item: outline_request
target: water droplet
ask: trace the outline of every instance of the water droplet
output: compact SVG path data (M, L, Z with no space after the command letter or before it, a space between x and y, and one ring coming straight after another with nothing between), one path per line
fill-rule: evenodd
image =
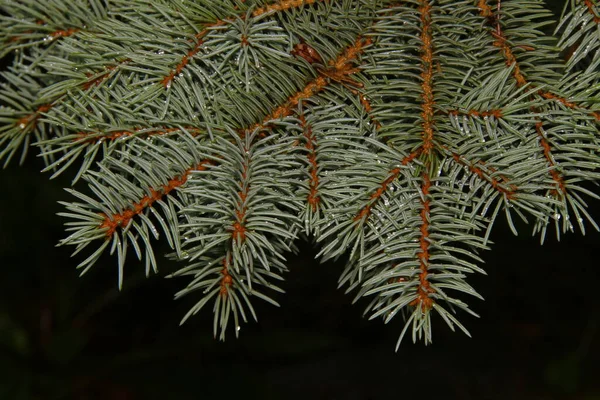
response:
M554 219L556 220L560 220L561 218L561 214L559 213L555 213L554 215Z

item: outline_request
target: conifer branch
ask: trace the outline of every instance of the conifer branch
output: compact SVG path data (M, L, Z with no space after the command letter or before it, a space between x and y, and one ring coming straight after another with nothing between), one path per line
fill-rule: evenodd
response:
M116 254L120 288L130 249L144 262L147 274L159 268L153 249L154 239L164 238L183 265L173 276L191 279L175 297L197 294L198 300L181 322L212 303L214 336L223 339L230 325L238 336L241 323L257 317L253 303L258 298L276 305L286 267L285 260L298 236L311 237L320 245L320 260L348 258L338 282L357 299L370 298L364 313L387 323L401 315L405 324L399 336L431 342L434 312L450 327L469 333L456 316L459 310L476 316L461 295L482 298L467 282L470 273L484 273L479 252L488 249L491 229L503 214L512 232L519 233L514 219L533 220L533 231L543 238L553 223L558 235L589 225L599 229L587 210L586 197L600 198L583 184L600 180L598 137L600 126L600 40L597 4L587 0L570 0L556 30L557 41L540 31L551 16L539 0L404 0L334 1L312 0L198 0L193 2L133 0L48 0L46 10L39 1L4 2L0 19L0 52L15 55L0 88L0 157L7 163L34 141L53 178L77 165L73 182L86 181L90 194L68 188L77 201L63 202L68 236L60 244L74 246L74 253L93 248L79 266L85 274L105 251Z
M257 123L249 127L246 131L251 131L265 128L271 121L284 118L292 115L302 99L308 99L322 91L333 81L339 83L356 85L357 83L351 79L351 75L359 71L353 67L353 62L355 62L359 54L363 51L364 47L368 46L372 42L367 38L358 37L353 45L349 46L334 60L330 60L328 64L328 68L319 70L319 75L315 79L311 81L301 90L289 97L285 103L276 108L264 118L261 123Z
M38 125L43 122L42 119L45 115L68 99L67 92L67 87L59 92L51 94L42 100L42 104L36 107L35 104L39 104L40 100L33 100L30 109L26 111L23 111L27 113L19 118L13 118L12 126L0 133L0 143L7 142L10 144L0 151L0 159L5 158L5 166L9 163L11 159L21 146L23 150L21 158L22 163L26 154L29 141L29 136L33 133L37 136L39 145L44 146L48 139L45 127L40 128ZM99 86L102 82L108 79L115 71L118 65L127 64L127 59L125 61L117 65L105 67L101 73L97 74L87 73L85 79L77 83L79 87L86 91L95 86ZM46 151L43 156L47 156L53 153Z
M239 312L246 321L240 297L244 299L248 308L256 319L251 303L254 296L278 306L275 301L257 289L256 285L283 291L266 279L282 279L277 272L287 271L282 253L292 249L291 242L295 237L297 219L291 212L298 208L286 183L288 172L282 174L281 168L290 171L297 167L296 163L285 159L285 153L290 143L275 143L276 135L257 140L259 130L242 138L232 132L235 143L222 139L217 141L214 152L222 157L221 163L210 175L194 172L191 177L191 186L185 193L195 198L193 206L184 210L188 223L182 225L184 240L184 251L192 264L173 275L194 275L194 280L178 296L203 288L210 298L215 297L215 311L214 334L224 340L230 314L232 314L236 328L236 336L239 331ZM205 306L207 299L203 298L186 316L182 322ZM216 175L221 179L222 184L210 178ZM214 268L219 262L224 266L220 269ZM237 154L229 150L238 149Z
M565 182L564 173L559 172L560 166L555 160L552 147L546 138L543 133L543 121L538 119L535 125L535 129L539 137L539 144L550 168L549 172L557 187L549 191L550 194L563 202L563 206L557 206L554 216L556 221L562 216L565 222L569 220L569 205L562 199L567 195L568 187ZM490 24L494 22L496 26L496 30L491 33L495 37L494 46L500 48L508 66L513 66L512 75L519 87L530 85L521 70L519 63L507 41L500 22L500 14L494 15L485 0L481 0L478 4L480 8L482 16L486 17ZM598 112L591 110L585 106L569 100L550 91L542 89L537 89L536 94L545 99L556 101L570 109L580 111L593 117L595 120L600 121ZM540 227L548 223L546 222L538 222L534 231L538 231L542 232L541 240L544 241L545 231L545 227ZM578 208L581 208L580 202L571 202L571 209L579 216ZM564 223L562 231L572 230L570 223ZM560 233L557 225L557 235ZM535 89L536 85L531 85ZM592 225L596 225L592 220ZM543 219L547 221L547 217Z
M245 15L238 15L235 17L228 17L217 20L213 23L205 25L203 30L194 35L192 42L194 43L193 47L187 54L183 56L181 60L171 72L161 80L161 84L166 88L170 88L171 83L177 75L181 74L192 58L198 54L204 44L204 38L211 30L216 29L225 25L234 23L238 19L244 19ZM283 11L315 3L322 0L278 0L276 3L263 7L255 9L251 14L253 18L258 18L266 14ZM249 46L248 36L243 33L240 37L240 47Z
M489 174L480 167L471 162L465 161L463 157L456 153L452 153L452 159L458 164L465 166L471 172L479 178L487 183L495 190L506 197L509 200L513 200L517 195L518 188L515 184L510 184L508 178L502 175L497 179ZM479 160L477 164L485 167L485 162ZM493 168L489 169L492 174L496 174L497 171Z
M112 215L102 214L103 221L98 228L105 229L107 238L110 239L118 228L123 228L128 226L133 218L145 211L148 207L152 207L154 203L160 200L165 196L169 195L173 190L178 188L185 184L191 171L201 171L206 169L206 166L213 162L209 160L205 160L192 169L192 168L185 171L179 176L170 180L159 189L153 188L149 188L150 195L145 195L129 209Z
M187 182L190 173L194 170L203 170L216 161L212 158L201 159L196 149L197 145L191 136L170 137L166 135L153 138L154 143L138 138L134 138L125 144L124 148L105 157L99 165L99 171L88 171L83 176L97 200L74 190L68 191L85 203L64 203L69 212L59 214L77 221L67 223L67 230L74 232L60 243L76 246L75 255L90 244L100 242L97 249L78 266L83 269L82 274L88 271L109 246L111 253L118 251L119 288L123 281L123 270L129 246L133 247L138 258L142 260L142 250L138 243L140 239L145 246L144 256L147 275L151 267L156 273L157 265L150 241L151 237L158 238L158 230L149 217L153 216L161 227L170 246L181 255L177 211L183 206L174 194ZM123 154L130 154L135 162L128 161L129 157ZM149 152L149 150L157 150L161 147L159 152ZM132 177L136 179L137 183L131 182Z
M491 7L487 4L487 0L480 0L478 4L481 11L481 15L487 19L490 25L495 25L495 30L489 30L495 40L493 44L501 50L507 66L514 66L512 70L512 74L518 86L522 87L529 84L522 72L518 61L506 37L499 19L500 14L494 15ZM541 89L537 93L545 99L554 100L562 104L566 107L576 110L581 110L593 116L596 120L600 121L600 113L590 110L584 106L568 100L560 95ZM587 5L587 0L585 0Z
M108 16L106 4L98 0L89 0L70 5L58 0L49 0L42 3L30 0L25 0L15 4L2 4L0 8L6 15L0 19L0 57L17 50L26 50L33 47L45 47L55 44L57 40L69 37L83 31L89 31L93 28L89 26L90 14L99 19L104 19Z
M170 88L172 82L176 76L182 73L184 69L188 64L191 58L193 58L200 50L203 44L203 38L207 35L211 28L215 28L223 25L227 22L231 22L231 20L220 20L212 24L207 26L200 32L194 35L194 39L195 43L192 49L188 51L188 53L182 57L181 61L177 64L175 68L168 73L160 82L166 89Z

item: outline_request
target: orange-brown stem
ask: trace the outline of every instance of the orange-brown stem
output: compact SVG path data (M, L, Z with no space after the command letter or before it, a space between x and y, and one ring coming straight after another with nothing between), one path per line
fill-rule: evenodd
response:
M486 0L479 0L477 6L480 10L480 15L488 19L488 21L490 25L494 25L496 22L496 18L492 9L489 5L488 5Z
M422 71L421 76L422 100L421 111L422 125L422 153L427 159L434 147L434 107L433 84L434 65L433 56L433 40L431 32L431 6L428 0L422 0L419 10L422 27L421 32L421 55ZM419 243L420 251L418 255L420 267L419 284L417 291L417 298L409 304L415 307L421 306L422 312L427 313L433 306L434 302L430 294L436 292L431 287L428 279L429 253L429 226L430 204L429 192L431 183L428 170L429 166L425 164L425 171L422 176L421 192L423 197L420 215L421 221Z
M494 177L490 177L488 173L481 168L472 163L464 161L460 155L453 152L452 155L454 161L461 165L466 166L469 170L471 172L478 176L481 180L488 182L494 189L503 194L510 200L515 198L518 188L515 184L510 184L508 178L501 176L499 180ZM485 167L492 173L496 172L496 170L490 167ZM479 161L477 164L484 166L486 165L483 161Z
M302 42L295 45L290 53L292 55L305 59L308 63L312 64L317 63L322 63L322 59L320 55L314 48L307 44Z
M244 19L246 16L236 16L218 20L213 23L205 25L203 30L195 35L192 41L193 46L169 74L161 80L161 84L166 88L170 86L175 77L182 73L191 60L200 50L204 42L204 37L209 33L211 29L235 21L237 18ZM256 9L252 14L254 18L273 11L282 11L323 0L283 0L274 4ZM247 36L241 36L241 45L246 46L249 44Z
M39 106L35 111L28 115L19 119L15 122L15 126L16 126L23 130L27 129L32 130L37 126L38 121L42 114L51 110L55 106L59 104L65 96L61 94L54 98L52 102ZM106 67L107 72L102 74L95 78L80 85L85 90L94 85L98 85L100 82L108 77L110 73L117 66Z
M77 28L67 28L69 29L61 30L57 30L51 33L50 36L54 39L62 37L66 37L71 36L81 30Z
M21 129L24 130L29 128L29 129L33 130L36 126L40 117L41 117L43 113L47 112L56 104L52 103L48 103L40 106L32 113L26 116L19 119L14 124Z
M507 66L515 65L512 74L519 87L523 86L528 83L526 79L521 72L518 62L500 28L500 24L498 24L497 32L491 33L495 38L494 45L500 48L505 58ZM543 135L542 130L543 123L540 121L536 123L536 130L540 138L540 144L542 147L544 155L548 162L553 168L550 172L553 179L557 184L558 190L553 191L555 196L559 196L563 194L566 189L562 175L555 169L556 165L552 157L552 150L550 145ZM567 100L566 98L545 90L539 89L537 94L546 99L558 101L566 107L571 109L582 110L588 114L593 116L597 121L600 121L600 112L590 110L583 106ZM485 17L490 21L489 10L485 0L479 0L480 14ZM498 21L497 15L493 20Z
M66 29L59 29L52 32L49 35L50 41L58 38L71 36L81 30L78 28L68 28ZM20 35L11 37L6 40L8 42L17 42L26 38L23 36ZM45 21L41 20L37 20L36 23L38 25L45 25ZM29 34L34 32L33 30L27 30L22 33ZM45 34L43 31L41 34ZM40 32L37 33L40 34Z
M401 171L401 167L396 167L390 171L387 178L382 182L380 186L376 191L371 194L369 203L360 210L354 218L354 221L358 221L368 217L371 214L372 208L376 203L388 189L393 182L399 175ZM414 151L403 159L400 163L404 166L408 165L411 162L422 153L423 149L424 148L420 147Z
M512 74L519 88L529 83L522 72L518 62L498 22L498 16L495 16L491 8L487 4L487 0L479 0L478 5L481 17L485 17L490 25L495 24L497 28L490 33L495 38L493 45L499 48L504 56L506 65L509 67L514 65ZM540 89L536 92L543 98L558 101L569 109L581 110L589 115L593 116L598 121L600 121L600 112L590 110L584 106L571 101L561 96L551 92Z
M419 284L417 291L417 298L409 304L416 307L420 305L423 312L429 311L433 306L434 302L430 295L435 292L427 278L428 274L429 261L430 257L429 250L430 245L429 238L429 223L430 207L429 190L431 186L430 177L426 171L423 175L423 181L421 188L423 196L422 207L420 214L421 220L420 234L419 243L420 251L418 255L420 265Z
M171 193L174 190L180 187L186 183L190 173L195 170L202 171L206 169L208 165L215 164L210 160L204 160L195 167L187 169L181 176L172 179L167 182L168 183L157 189L153 188L150 189L150 195L146 195L138 202L133 204L133 208L110 216L102 213L104 220L100 225L100 229L106 229L106 238L112 237L118 228L127 226L133 217L141 213L146 209L151 206L157 201Z
M556 164L553 159L550 145L545 136L543 132L543 121L538 121L535 126L537 132L540 139L540 145L542 146L544 155L548 163L553 169L549 170L551 175L556 184L557 189L552 190L552 194L557 197L562 197L566 192L566 186L564 180L564 178L560 172L556 170Z
M600 16L597 15L594 8L595 6L594 2L591 0L584 0L584 3L587 8L589 13L593 16L593 20L596 24L600 24Z
M330 84L330 80L345 81L350 80L349 75L353 74L359 70L353 67L353 63L357 60L358 56L371 41L369 38L357 37L355 43L345 49L336 59L329 62L330 66L327 70L321 70L319 75L302 89L289 97L285 103L276 108L259 123L253 125L239 132L242 136L248 131L252 131L256 129L261 129L267 127L270 121L283 118L292 115L300 101L311 97L325 89Z
M576 110L585 108L581 106L574 102L569 101L565 98L547 91L541 90L537 90L539 95L546 99L554 100L559 102L568 108ZM600 112L588 110L584 110L590 115L594 117L596 120L600 122Z
M124 65L132 61L130 59L125 59L116 65L106 66L103 72L98 75L91 73L87 73L86 76L91 79L80 86L85 90L89 90L88 89L94 86L98 86L105 80L110 76L111 72L115 70L118 66Z
M319 76L307 84L303 89L289 97L285 103L275 108L270 114L265 117L261 123L254 124L240 132L243 135L247 131L252 131L257 128L259 129L266 128L271 120L280 119L292 115L296 106L298 105L301 100L309 98L323 90L328 84L327 79L321 76Z
M248 163L244 162L241 176L240 187L243 189L238 193L240 200L237 205L235 213L236 217L232 227L232 240L241 245L245 241L246 237L247 229L245 225L246 223L246 219L247 207L245 206L245 202L249 193L248 174Z
M193 40L190 41L195 44L194 45L181 60L170 73L161 80L161 84L166 88L170 87L171 83L175 77L182 73L191 60L200 50L204 42L204 37L209 33L211 28L223 25L229 22L233 21L233 19L228 19L226 20L218 20L214 23L206 25L204 29L195 35Z
M423 141L423 152L425 156L429 155L434 146L433 142L434 130L434 100L432 84L433 84L433 70L434 66L433 59L433 47L431 31L431 6L428 0L423 0L419 9L421 22L422 26L421 31L421 54L420 56L423 70L420 75L422 79L421 87L422 89L422 102L421 106L422 110L421 114L423 131L422 135Z
M229 254L227 254L223 260L222 264L223 268L221 269L221 273L222 277L220 283L220 295L224 297L227 296L229 289L233 283L233 279L229 272L229 264L230 266Z
M306 145L305 146L308 151L307 157L309 164L309 173L310 177L309 188L309 193L307 197L307 200L313 211L316 211L320 202L320 198L318 194L319 178L318 173L317 152L316 154L317 138L313 131L311 126L307 124L303 115L301 115L300 119L306 141Z
M252 17L256 17L272 12L278 12L287 10L293 8L297 8L304 5L308 5L324 0L281 0L273 4L258 8L252 13Z
M113 131L108 133L98 132L78 132L74 141L77 142L82 141L86 143L93 143L99 140L109 141L116 140L122 137L132 136L143 132L143 136L146 137L159 135L163 135L182 130L182 128L172 127L155 127L151 128L145 127L140 127L127 130ZM194 137L203 133L203 131L197 128L191 127L185 127L184 129L190 133Z

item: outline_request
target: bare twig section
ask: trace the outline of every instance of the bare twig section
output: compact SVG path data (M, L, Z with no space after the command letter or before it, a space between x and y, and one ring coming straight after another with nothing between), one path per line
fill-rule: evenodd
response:
M168 183L157 189L153 188L150 189L150 195L146 195L139 201L132 206L133 208L110 216L102 213L104 220L99 227L101 229L106 229L106 238L112 237L118 228L126 227L132 219L154 204L155 202L168 195L174 190L180 187L186 183L190 173L193 171L202 171L206 169L208 165L215 164L210 160L204 160L195 167L187 169L181 176L172 179L167 182Z

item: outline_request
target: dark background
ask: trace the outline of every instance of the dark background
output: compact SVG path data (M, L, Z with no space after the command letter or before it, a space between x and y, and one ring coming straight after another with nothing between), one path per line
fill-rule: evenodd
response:
M479 320L462 313L459 318L473 334L472 340L461 333L452 333L439 318L434 318L434 344L428 347L405 340L397 354L393 349L403 324L399 318L387 325L362 318L363 303L351 305L351 298L336 288L342 263L315 263L316 250L305 242L298 256L290 255L285 294L277 296L281 309L255 302L260 323L243 324L239 340L230 332L225 344L212 338L212 314L208 308L179 328L179 320L196 300L193 296L173 302L173 293L187 284L187 279L167 280L162 277L178 266L162 259L160 274L145 278L142 265L128 262L123 292L117 292L116 260L107 256L81 279L74 267L82 258L70 259L70 249L54 247L64 234L58 201L70 198L61 188L69 186L68 175L49 181L33 151L23 167L12 165L0 173L0 395L0 400L57 399L97 400L232 398L289 399L383 399L388 397L466 399L600 399L600 302L598 298L600 234L592 230L585 236L570 234L558 242L551 233L543 247L526 226L519 237L512 236L501 219L496 224L493 250L482 254L488 276L475 276L469 281L487 300L470 300L471 307L482 316ZM590 211L600 220L600 204L593 202ZM158 246L157 255L169 249Z

